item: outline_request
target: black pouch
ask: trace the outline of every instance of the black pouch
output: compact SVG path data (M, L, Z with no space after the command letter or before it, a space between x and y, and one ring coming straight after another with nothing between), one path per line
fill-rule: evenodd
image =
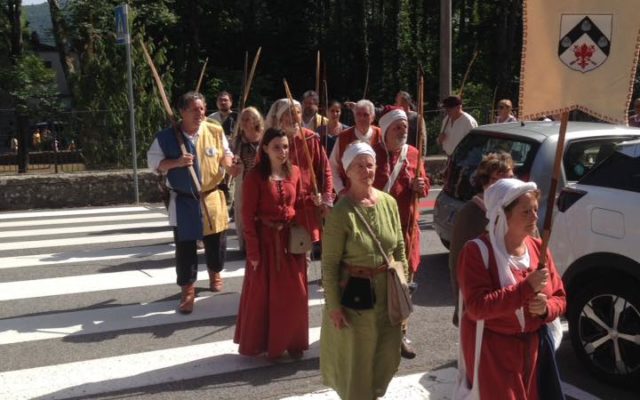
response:
M375 292L370 278L361 278L350 276L343 291L341 299L341 305L348 308L358 310L363 310L372 309L374 306L376 301Z

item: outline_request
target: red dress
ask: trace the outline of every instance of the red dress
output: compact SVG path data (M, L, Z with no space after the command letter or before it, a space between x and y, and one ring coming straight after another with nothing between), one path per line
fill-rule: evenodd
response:
M468 382L472 382L475 341L475 329L477 320L485 319L478 379L481 399L512 400L538 400L537 373L536 369L539 345L538 331L544 324L553 320L564 313L566 308L566 296L563 285L550 253L547 254L547 263L550 275L547 285L542 291L548 298L548 315L544 320L527 312L527 304L535 294L532 288L525 280L528 274L536 269L539 261L541 240L530 237L525 238L532 268L525 270L512 269L516 284L502 288L500 282L496 263L487 233L480 236L489 250L489 269L485 268L480 252L476 244L470 241L463 248L458 261L458 280L464 301L465 309L461 320L462 328L461 343L464 355ZM523 333L514 311L524 306L525 328Z
M415 274L420 262L420 230L418 225L419 217L419 208L414 206L412 184L419 167L420 176L425 177L425 188L420 197L426 197L431 184L425 174L423 163L419 162L420 158L418 150L409 144L405 164L401 170L394 184L390 189L389 194L396 199L399 211L405 243L405 248L407 252L411 251L411 254L407 254L407 259L410 267ZM380 142L373 146L376 156L377 165L374 183L375 188L383 190L388 181L393 170L400 157L401 149L390 155L385 146ZM412 225L410 238L407 228L408 224Z
M305 153L304 144L300 134L296 134L292 144L290 144L290 153L289 157L292 164L300 168L302 187L301 185L300 200L296 205L296 222L306 228L311 235L313 242L320 241L321 220L319 213L319 208L314 205L313 200L313 195L314 191L309 164ZM327 156L324 149L321 145L318 135L309 129L303 128L304 133L317 183L317 187L320 194L327 198L331 198L333 191L333 182L331 170Z
M288 234L287 224L295 217L294 206L300 181L300 171L294 165L290 177L281 181L265 180L257 169L251 170L243 180L243 205L242 214L244 223L247 260L258 260L256 271L247 261L234 339L239 345L239 354L254 356L267 352L268 358L277 358L286 350L292 352L300 352L308 349L308 296L306 263L304 255L287 254Z

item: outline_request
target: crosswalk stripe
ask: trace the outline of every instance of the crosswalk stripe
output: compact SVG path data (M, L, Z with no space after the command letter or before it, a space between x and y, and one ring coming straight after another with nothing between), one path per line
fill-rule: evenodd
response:
M84 275L0 283L0 301L18 300L22 299L73 294L151 286L170 284L175 284L176 280L175 267L154 269L142 269L127 271ZM236 270L222 272L222 278L232 278L244 276L244 267ZM206 265L202 264L199 267L199 281L208 280Z
M80 233L89 233L97 235L107 235L120 233L127 230L134 229L159 228L165 228L169 229L166 221L163 222L155 221L153 222L125 223L121 224L100 225L48 228L40 229L18 230L10 230L0 231L0 238L5 238L26 237L31 238L39 236L75 234Z
M73 397L86 397L91 395L172 382L269 366L274 364L263 357L245 357L237 354L237 345L231 340L221 341L154 351L26 369L0 373L0 398L23 399L45 398L58 399ZM314 327L309 330L310 350L305 353L304 359L317 358L319 354L320 327ZM39 377L44 379L33 379Z
M63 224L67 225L74 224L92 224L98 222L107 222L112 221L115 219L121 219L117 216L109 215L110 216L83 217L50 219L44 219L40 218L31 220L12 220L8 222L0 222L0 229L25 227L32 226L41 226L59 225ZM146 212L148 213L130 214L126 215L126 219L131 220L163 219L167 221L167 215L155 212Z
M108 207L90 208L61 210L39 211L16 212L12 212L0 214L0 221L13 220L11 219L39 218L65 216L82 215L108 214L144 212L155 211L161 208L156 207L146 207L137 206L133 207Z
M95 244L102 244L135 241L169 239L173 239L173 232L169 230L166 231L130 234L116 234L76 237L77 238L51 239L28 241L24 241L4 242L0 243L0 251L20 249L34 249L52 247L60 247L84 245Z
M175 247L171 244L160 245L133 247L114 248L99 250L82 250L63 252L0 258L0 270L7 269L29 267L38 267L61 264L86 263L95 263L105 261L123 259L138 259L146 257L174 255Z
M176 311L177 301L171 301L78 311L9 319L2 320L3 329L0 333L0 345L28 342L42 340L134 329L164 325L227 317L236 315L238 311L240 294L235 292L230 292L217 295L201 296L196 298L195 312L186 316ZM322 294L317 291L318 287L311 285L309 289L309 308L324 304Z

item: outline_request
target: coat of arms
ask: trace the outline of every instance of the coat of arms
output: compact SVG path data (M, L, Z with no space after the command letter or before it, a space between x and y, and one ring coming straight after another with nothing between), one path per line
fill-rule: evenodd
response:
M560 37L558 51L558 55L561 61L571 69L585 73L597 68L605 62L609 55L611 44L611 36L613 15L588 15L565 14L561 15Z

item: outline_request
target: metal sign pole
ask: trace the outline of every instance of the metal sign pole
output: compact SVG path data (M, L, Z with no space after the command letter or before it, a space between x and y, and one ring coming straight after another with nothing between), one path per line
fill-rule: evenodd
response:
M132 75L131 46L130 33L128 27L128 13L129 9L127 3L116 7L116 25L117 43L126 45L127 68L128 88L128 93L130 122L132 161L133 174L134 180L134 191L135 203L139 205L139 187L138 182L137 159L135 121L135 112L133 92Z

